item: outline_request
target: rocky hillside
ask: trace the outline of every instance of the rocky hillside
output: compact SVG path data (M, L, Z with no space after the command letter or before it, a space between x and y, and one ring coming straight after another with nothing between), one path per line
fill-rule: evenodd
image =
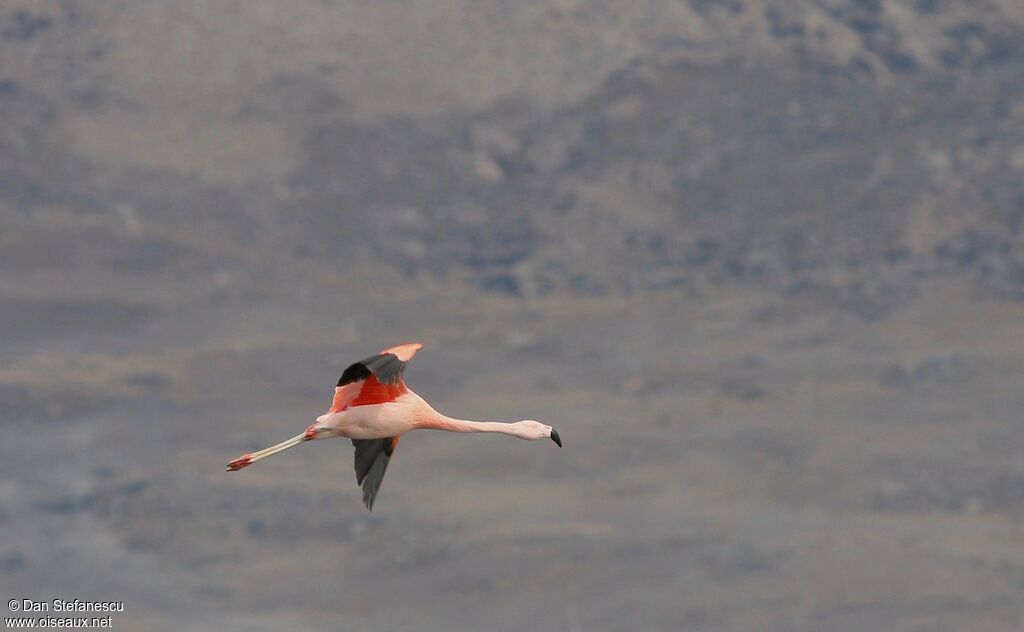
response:
M318 2L280 3L8 3L0 19L1 171L3 219L21 231L6 232L4 256L51 266L121 268L126 251L153 273L188 259L190 271L245 265L223 248L225 240L243 249L254 240L280 257L341 267L355 259L414 273L461 279L486 290L533 296L566 289L589 295L740 282L839 301L870 315L913 290L915 278L965 272L996 292L1024 297L1024 260L1019 239L1024 205L1024 14L1017 2L876 2L695 0L691 2L617 3L375 3L337 7ZM70 234L78 236L73 253L37 254ZM198 225L208 244L179 229Z

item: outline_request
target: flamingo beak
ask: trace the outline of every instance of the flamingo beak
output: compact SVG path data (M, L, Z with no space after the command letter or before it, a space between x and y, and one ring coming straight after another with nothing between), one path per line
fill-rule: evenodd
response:
M552 429L550 437L561 449L562 443L559 435L556 430Z

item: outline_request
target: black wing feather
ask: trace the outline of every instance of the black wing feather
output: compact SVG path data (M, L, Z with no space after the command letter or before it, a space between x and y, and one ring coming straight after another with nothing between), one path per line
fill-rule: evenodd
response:
M394 436L389 438L364 440L352 439L355 450L355 467L357 483L362 486L364 503L368 509L372 511L374 502L395 446L396 442Z
M408 362L399 360L397 356L391 353L382 353L355 363L346 368L337 384L338 387L365 379L372 374L376 376L377 380L383 384L396 384L402 381L404 369Z

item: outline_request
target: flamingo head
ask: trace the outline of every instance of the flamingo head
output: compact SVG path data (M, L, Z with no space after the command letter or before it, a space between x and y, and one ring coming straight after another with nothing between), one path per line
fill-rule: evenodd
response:
M528 440L534 440L544 438L549 438L553 441L560 447L562 447L561 439L557 431L551 426L539 422L535 420L522 420L515 424L521 432L521 437Z

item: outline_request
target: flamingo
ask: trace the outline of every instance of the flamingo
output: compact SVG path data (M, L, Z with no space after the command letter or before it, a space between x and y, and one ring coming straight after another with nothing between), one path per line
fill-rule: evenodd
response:
M258 461L310 440L344 437L350 438L355 448L355 468L357 484L362 487L364 505L371 511L387 467L401 436L410 431L420 429L433 429L454 432L486 432L506 434L525 440L549 438L562 448L561 439L553 427L534 420L523 420L515 422L476 421L453 418L439 413L421 397L406 386L403 377L405 367L422 345L414 342L391 347L345 368L336 386L331 407L301 434L259 451L241 455L227 465L227 471L238 471Z

